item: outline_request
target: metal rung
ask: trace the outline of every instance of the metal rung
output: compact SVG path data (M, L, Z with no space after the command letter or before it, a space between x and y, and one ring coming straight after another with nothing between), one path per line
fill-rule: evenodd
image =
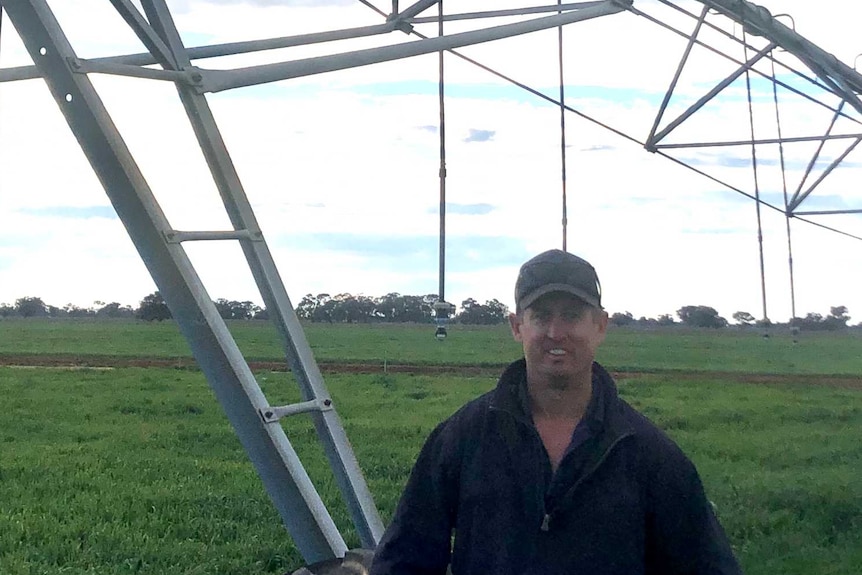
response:
M283 417L316 411L323 412L333 410L332 401L330 398L313 400L283 406L260 408L260 413L263 420L268 423L276 422Z
M73 73L98 73L167 81L180 82L190 85L195 85L201 78L200 72L165 70L149 68L112 62L106 62L75 58L68 58L67 60Z
M252 232L248 230L216 231L185 231L171 230L164 233L167 243L179 243L187 241L229 240L236 239L240 240L263 241L263 235L261 231Z

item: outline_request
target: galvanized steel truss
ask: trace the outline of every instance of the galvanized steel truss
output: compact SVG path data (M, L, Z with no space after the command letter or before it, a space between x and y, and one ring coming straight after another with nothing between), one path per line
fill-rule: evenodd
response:
M790 242L790 218L824 213L862 213L861 209L804 211L798 208L862 140L862 129L832 133L838 119L860 126L862 76L813 44L761 8L744 0L702 0L700 13L689 12L685 0L662 0L639 7L630 0L606 0L445 15L443 21L522 17L518 22L430 38L419 33L415 27L439 18L419 16L438 0L421 0L400 11L396 0L388 14L364 0L360 1L387 18L381 24L294 36L188 48L183 45L165 0L142 0L143 15L130 0L110 0L113 6L144 45L147 52L90 59L79 59L45 0L0 0L36 65L0 69L0 82L43 78L81 146L180 327L305 560L311 563L344 556L346 545L279 424L279 418L297 413L310 413L364 547L374 548L382 532L381 521L263 236L204 95L208 93L356 67L445 50L568 111L689 168L769 208L785 214ZM456 48L594 19L626 10L687 39L687 46L649 132L642 140L458 53ZM88 77L91 72L173 82L189 118L233 226L229 231L173 230ZM291 406L273 406L268 403L182 246L185 241L232 240L240 243L264 302L282 337L286 358L299 383L304 401ZM749 87L751 74L759 76L811 103L830 110L834 118L823 135L766 138L752 137L733 141L668 141L674 133L731 84L745 76ZM671 154L675 150L749 145L756 176L758 149L806 141L820 143L800 183L782 207L764 202L757 193L726 182ZM209 58L386 34L394 31L417 35L417 41L229 70L206 69L195 63ZM736 64L736 69L668 123L663 121L694 47L705 48ZM826 141L849 140L845 153L839 156L811 183L805 187ZM744 59L720 50L701 37L706 28L744 50ZM689 32L657 15L656 6L690 19L694 29ZM780 67L792 82L760 69L762 63ZM742 34L727 30L722 21L742 24ZM858 240L861 236L828 227ZM825 96L837 98L838 104L827 102Z

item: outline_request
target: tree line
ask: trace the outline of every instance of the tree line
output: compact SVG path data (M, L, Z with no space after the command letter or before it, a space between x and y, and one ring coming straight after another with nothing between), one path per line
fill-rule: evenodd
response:
M18 298L14 304L0 303L0 317L46 317L59 318L63 317L80 318L135 318L150 321L171 319L172 315L161 294L157 291L144 297L136 308L116 302L106 303L97 300L92 307L84 307L69 303L62 307L46 304L41 297L28 297ZM265 310L249 301L240 302L218 299L213 302L224 319L268 319Z
M787 324L782 324L794 329L813 331L832 331L846 328L850 319L848 308L842 305L830 307L830 315L824 316L818 313L809 313L804 317L792 317ZM676 313L681 324L689 327L708 328L724 328L729 326L728 320L723 317L712 307L701 305L689 305L681 307ZM616 326L664 326L677 324L675 319L669 314L661 315L656 319L642 317L636 320L630 312L611 314L610 323ZM756 319L751 313L744 311L738 311L731 315L737 326L744 327L768 327L781 324L775 324L767 319Z
M381 297L357 296L345 293L332 296L328 294L306 294L294 309L300 319L315 322L342 323L433 323L436 319L434 306L438 301L438 296L431 294L420 296L408 295L392 292ZM116 302L107 303L96 301L92 307L82 307L70 303L61 308L45 303L41 297L25 297L17 299L14 304L0 303L0 317L10 317L135 318L147 321L159 321L171 319L172 315L160 292L157 291L144 297L136 308ZM464 324L491 325L505 322L509 313L508 306L494 299L481 303L471 297L461 301L460 311L452 316L452 321ZM260 320L269 318L267 310L249 301L237 301L222 298L212 301L223 319L244 320Z
M296 307L298 318L317 322L344 323L399 323L403 322L430 323L435 321L435 304L440 300L436 294L428 294L423 296L405 295L396 292L392 292L380 297L373 297L343 293L332 296L328 294L307 294ZM508 307L496 299L488 300L483 304L472 298L467 298L460 303L460 311L452 316L452 321L464 324L481 325L491 325L506 322L509 314Z
M348 294L306 294L295 308L298 318L312 322L341 323L433 323L435 319L435 305L439 299L436 294L417 296L392 292L380 297ZM147 321L159 321L171 319L172 315L161 294L157 291L144 297L136 308L116 302L107 303L96 301L91 308L68 304L61 308L47 304L40 297L25 297L17 299L13 305L0 303L0 317L62 317L135 318ZM656 318L635 317L629 312L617 312L610 315L610 323L614 326L667 326L679 324L689 327L706 328L726 328L730 323L712 307L701 305L686 305L675 311L679 321L669 314L660 315ZM482 304L470 297L462 301L457 313L450 318L453 322L475 325L493 325L506 322L509 313L508 307L494 298ZM793 318L785 325L793 329L809 331L832 331L846 328L851 317L846 306L831 306L829 316L811 312L802 317ZM221 318L236 320L268 320L268 311L250 301L238 301L221 298L213 302ZM767 327L773 325L769 320L758 320L747 311L737 311L731 316L739 327Z

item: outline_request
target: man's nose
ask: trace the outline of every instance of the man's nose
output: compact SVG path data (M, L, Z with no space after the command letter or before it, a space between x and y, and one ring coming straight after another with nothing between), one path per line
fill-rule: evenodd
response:
M553 316L548 322L546 334L549 339L558 339L562 337L565 333L565 326L563 320L558 316Z

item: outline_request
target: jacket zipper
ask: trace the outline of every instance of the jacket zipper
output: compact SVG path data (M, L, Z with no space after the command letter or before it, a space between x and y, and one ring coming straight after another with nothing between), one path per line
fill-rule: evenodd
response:
M586 473L566 492L566 496L574 491L579 485L596 471L607 458L619 442L628 437L635 434L632 432L626 432L617 437L605 451L597 463ZM489 409L495 411L499 411L507 414L515 419L519 424L523 425L532 431L541 444L541 438L535 427L520 414L516 414L506 409L490 405ZM553 517L553 511L548 512L545 508L543 497L542 506L543 519L539 531L546 532L550 531L550 524Z
M542 439L534 425L521 414L513 412L508 409L497 407L492 405L488 408L492 411L497 411L505 414L513 418L515 422L527 429L531 432L543 451L542 443ZM545 507L544 496L540 495L543 518L540 530L544 532L548 531L550 519L550 515L546 512Z
M598 469L607 458L619 442L628 437L634 435L631 431L618 436L605 451L599 461L582 476L566 493L565 497L567 497ZM553 517L553 512L544 511L544 517L540 529L543 533L550 531L550 524Z

